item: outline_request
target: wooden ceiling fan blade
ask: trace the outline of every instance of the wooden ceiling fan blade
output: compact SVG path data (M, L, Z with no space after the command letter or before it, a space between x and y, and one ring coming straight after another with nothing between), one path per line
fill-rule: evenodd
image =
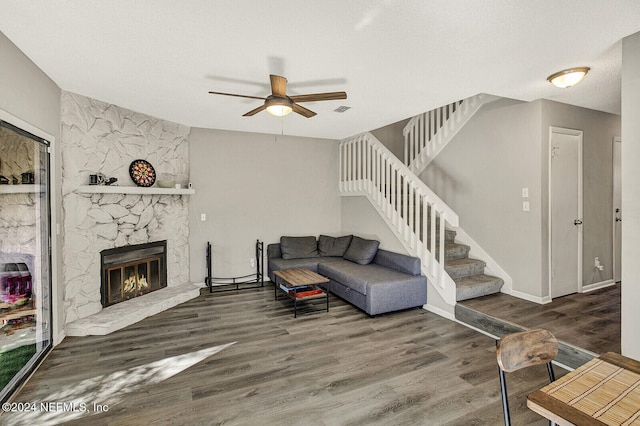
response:
M336 100L347 99L347 93L343 91L341 92L330 92L292 96L289 98L295 102L310 102L319 101Z
M251 116L252 116L266 109L266 105L262 105L242 115L246 117Z
M271 74L270 77L272 93L273 97L274 96L285 98L286 96L286 89L287 79L283 77Z
M293 111L307 118L310 118L316 115L316 113L310 110L295 103L293 103L292 107Z
M228 93L220 92L210 91L207 93L212 94L221 95L237 97L245 98L256 99L264 100L267 98L261 97L246 95L244 95Z

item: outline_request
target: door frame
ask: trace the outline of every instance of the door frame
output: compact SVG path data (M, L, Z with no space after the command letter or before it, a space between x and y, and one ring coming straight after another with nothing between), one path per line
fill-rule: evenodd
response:
M552 148L552 137L554 133L579 137L578 146L578 219L583 220L583 131L553 126L549 126L548 143L548 192L547 196L548 206L548 284L548 294L549 300L552 300L552 269L553 265L552 240L552 175L551 170ZM578 281L577 292L580 293L583 291L583 276L582 272L583 262L583 225L578 227L578 245L577 249L578 253L577 277Z
M60 343L65 338L64 329L64 325L61 321L62 316L61 312L63 304L58 302L62 300L62 289L59 288L58 274L60 273L58 266L60 261L57 248L59 244L61 229L58 216L59 197L58 160L56 156L58 147L56 137L0 108L0 119L43 139L49 141L49 161L50 207L49 211L50 231L50 242L51 246L50 255L51 292L50 297L52 298L51 303L52 316L51 321L51 329L52 347Z
M614 209L612 220L612 235L613 239L612 243L613 255L612 253L613 265L612 272L613 282L616 283L621 281L621 277L616 276L616 265L617 257L621 257L621 249L616 251L616 226L617 228L616 216L617 216ZM615 201L615 177L616 173L615 166L615 157L614 155L615 151L616 143L622 144L622 138L619 136L614 136L612 140L612 158L613 180L612 202ZM615 210L615 203L612 203L614 208ZM621 170L620 171L620 178L621 176ZM621 144L619 148L622 148ZM621 163L619 168L621 169ZM621 202L620 207L621 209ZM621 241L620 246L621 248Z

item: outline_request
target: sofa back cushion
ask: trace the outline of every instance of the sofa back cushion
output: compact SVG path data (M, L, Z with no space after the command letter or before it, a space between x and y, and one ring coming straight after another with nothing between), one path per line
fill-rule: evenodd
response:
M333 237L322 235L320 235L318 239L318 251L320 256L330 256L343 257L347 250L352 240L353 235L349 235L340 237Z
M379 241L375 240L369 240L354 236L348 248L343 257L344 259L363 265L368 265L374 258L378 250Z
M317 244L315 236L301 237L282 236L280 240L280 246L283 259L294 259L318 257Z

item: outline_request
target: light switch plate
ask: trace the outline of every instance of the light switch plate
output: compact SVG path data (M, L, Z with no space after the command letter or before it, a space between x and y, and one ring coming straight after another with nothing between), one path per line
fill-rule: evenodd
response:
M529 201L523 201L522 208L524 212L526 212L530 211L530 206Z
M528 198L529 196L529 192L528 188L522 188L522 197L524 198Z

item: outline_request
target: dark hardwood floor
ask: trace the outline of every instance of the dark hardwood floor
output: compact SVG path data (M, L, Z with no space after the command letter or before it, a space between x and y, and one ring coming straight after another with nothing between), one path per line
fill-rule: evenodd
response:
M560 340L570 344L597 354L601 354L609 351L621 353L621 283L612 286L587 293L578 293L554 299L550 304L541 305L501 293L461 302L458 302L466 307L508 321L526 328L544 328L550 331Z
M13 401L39 404L33 410L0 415L0 424L192 425L494 425L503 423L494 339L419 308L372 318L336 297L332 297L330 312L305 313L294 320L290 300L273 301L273 287L267 284L264 289L209 294L206 290L197 298L107 336L69 337L56 347ZM542 366L508 374L513 425L547 424L545 420L526 408L526 395L546 384L546 368Z

